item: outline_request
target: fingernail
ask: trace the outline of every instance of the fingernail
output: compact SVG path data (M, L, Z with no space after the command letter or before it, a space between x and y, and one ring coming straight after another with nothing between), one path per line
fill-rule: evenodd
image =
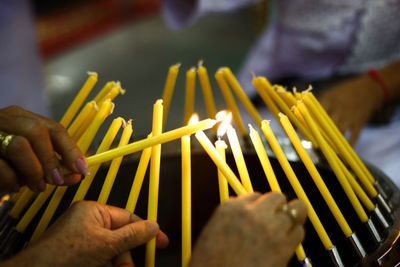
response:
M79 159L75 162L75 166L78 171L82 174L86 176L89 174L89 170L86 162L84 159L81 158Z
M54 183L54 184L58 185L62 185L64 183L64 179L63 179L59 170L57 169L59 168L55 168L52 172L52 179Z
M37 186L37 190L40 192L42 192L46 190L46 184L44 180L40 180L40 181Z
M149 232L153 234L154 234L158 233L159 229L159 227L157 223L153 221L146 221L146 226Z

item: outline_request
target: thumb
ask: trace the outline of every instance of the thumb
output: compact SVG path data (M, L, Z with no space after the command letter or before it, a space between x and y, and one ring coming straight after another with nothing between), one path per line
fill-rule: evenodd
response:
M115 245L118 251L124 252L143 244L147 242L156 236L159 231L159 227L157 223L153 221L145 220L141 220L143 221L138 221L124 226L111 232L114 236L116 244Z

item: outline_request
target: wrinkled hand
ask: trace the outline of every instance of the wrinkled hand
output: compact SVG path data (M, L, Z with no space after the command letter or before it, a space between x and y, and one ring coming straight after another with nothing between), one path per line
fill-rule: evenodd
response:
M88 171L84 157L63 126L52 120L30 112L15 106L11 106L0 110L0 131L6 135L10 134L14 135L6 149L5 153L0 153L0 191L17 191L19 186L28 185L33 191L43 191L45 188L45 182L58 185L70 185L76 183L81 179L81 174L86 175ZM64 172L69 174L63 175Z
M342 133L349 134L349 141L351 144L355 144L363 127L369 120L374 111L380 107L383 99L383 95L378 85L371 79L368 76L364 75L359 77L352 79L330 89L321 95L320 101Z
M263 195L255 193L229 200L218 208L206 226L198 240L192 256L191 267L203 266L214 267L249 266L256 267L260 266L264 267L268 266L275 267L286 266L292 255L304 236L304 230L302 226L306 216L306 206L299 200L292 201L288 204L290 208L298 210L298 220L294 221L285 213L279 209L286 203L286 199L282 194L276 193L270 193Z
M142 244L155 237L157 238L157 247L166 247L168 244L168 239L166 235L160 231L157 223L143 220L125 210L115 207L103 205L95 202L85 201L76 203L53 225L46 231L43 237L23 251L13 259L8 262L15 264L9 266L38 266L51 267L55 266L62 267L66 266L83 267L89 267L104 266L111 263L114 266L123 266L125 267L134 266L129 250Z

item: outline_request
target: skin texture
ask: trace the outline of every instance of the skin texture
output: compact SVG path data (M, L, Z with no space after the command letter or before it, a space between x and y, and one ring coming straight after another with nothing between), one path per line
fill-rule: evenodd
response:
M82 201L76 203L53 225L48 230L43 237L15 257L0 265L1 267L16 266L30 266L34 267L39 266L56 266L61 267L65 266L84 267L108 266L125 267L135 266L132 260L129 250L147 242L155 236L157 239L157 246L161 248L168 246L168 239L166 235L160 231L157 223L143 220L125 210L118 208L89 201Z
M218 208L203 231L194 250L190 267L206 266L211 267L246 266L259 267L257 266L270 267L274 267L287 266L288 262L293 255L296 247L302 240L304 236L303 224L306 217L306 207L301 201L297 200L291 201L288 205L298 211L298 217L295 222L285 213L279 209L286 203L286 199L282 194L276 193L270 193L263 195L255 193L228 201Z
M368 122L375 111L387 103L383 103L383 92L380 85L374 80L366 74L364 74L344 82L324 92L320 97L320 101L341 131L349 136L349 142L354 145L356 142L362 129ZM381 78L386 84L389 90L389 102L397 102L400 98L400 60L379 70L378 73Z
M15 135L7 147L5 154L0 154L0 188L6 191L17 191L20 186L26 185L35 191L45 191L45 183L61 185L70 185L80 181L82 175L87 175L87 167L84 156L69 135L64 127L58 123L52 120L30 112L16 106L11 106L0 110L0 131L4 133ZM63 173L69 173L65 176Z

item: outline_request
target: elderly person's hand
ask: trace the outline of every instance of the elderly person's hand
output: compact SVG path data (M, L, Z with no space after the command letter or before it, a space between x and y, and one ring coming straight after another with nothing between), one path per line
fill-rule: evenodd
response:
M289 216L286 212L282 211L282 207L286 204L286 199L282 194L276 193L270 193L263 195L255 193L249 195L230 200L220 206L216 211L201 234L194 250L190 266L192 267L203 266L214 267L249 266L256 267L260 266L264 267L269 266L274 267L287 266L288 262L294 253L295 249L303 239L304 235L303 223L306 217L306 207L300 200L294 200L287 204L289 209L293 209L297 211L297 219L295 220Z
M168 239L166 235L160 231L157 222L143 220L127 211L126 210L89 201L82 201L74 204L70 208L55 224L51 226L39 240L5 263L0 266L19 266L64 267L62 266L87 267L104 266L108 265L129 267L134 266L129 250L147 242L156 236L157 246L161 248L168 246Z
M15 106L0 109L0 191L17 191L20 185L28 185L33 191L43 191L48 183L59 185L70 185L76 183L81 179L81 175L86 175L88 171L84 156L69 135L64 127L58 123L52 120L30 112ZM70 173L64 176L63 173Z
M383 99L383 94L378 84L365 74L361 76L344 82L328 90L321 95L320 100L321 103L343 134L348 135L349 141L352 145L355 144L362 129L369 120L374 112L381 106Z

